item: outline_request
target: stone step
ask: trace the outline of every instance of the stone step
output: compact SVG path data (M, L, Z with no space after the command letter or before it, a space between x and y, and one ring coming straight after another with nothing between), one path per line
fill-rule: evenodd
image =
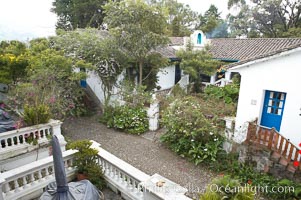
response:
M280 158L281 158L281 154L275 151L274 150L271 156L271 160L275 162L279 162Z
M297 169L297 167L296 167L291 163L289 164L288 165L286 169L290 172L293 173L295 173Z
M289 162L286 158L282 157L281 157L279 161L279 165L280 164L284 166L286 166L290 163Z

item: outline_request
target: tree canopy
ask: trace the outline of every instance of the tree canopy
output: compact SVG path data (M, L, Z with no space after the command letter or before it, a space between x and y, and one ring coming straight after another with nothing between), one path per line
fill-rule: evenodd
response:
M78 0L54 0L53 5L52 12L56 13L58 17L57 28L67 30L73 30L77 28L84 28L88 27L99 28L102 24L104 16L103 10L102 6L108 1L106 0L84 0L86 1Z
M153 54L158 47L163 47L169 42L168 38L164 34L167 28L167 19L162 9L155 5L148 5L142 0L127 0L119 2L110 2L104 6L106 16L103 21L108 25L110 33L115 39L123 50L129 57L133 63L138 65L139 71L139 84L142 85L144 79L148 75L143 73L143 68L146 67L146 62L149 56Z
M194 86L195 92L200 92L201 80L201 74L210 75L214 74L214 73L219 65L221 64L220 61L214 60L212 56L209 52L209 48L208 46L205 48L201 50L194 50L190 43L188 44L185 50L183 49L177 52L177 56L181 59L180 67L183 69L184 73L190 74L191 82L194 82Z
M166 12L167 12L167 34L170 36L180 37L185 36L189 36L191 33L194 25L195 25L197 18L197 12L196 12L192 10L191 9L189 5L177 2L177 0L150 0L150 4L159 6L160 7Z
M3 40L0 44L0 83L11 84L15 83L20 79L24 78L25 74L25 68L26 68L28 64L28 60L26 56L27 49L25 44L21 42L17 41L11 41L7 42Z
M121 73L123 69L127 67L128 60L127 56L119 47L117 41L110 36L107 31L103 31L95 29L80 29L73 31L63 31L56 37L52 38L53 47L60 50L64 51L66 56L72 58L74 63L79 63L84 69L87 65L89 69L93 69L97 74L102 82L103 89L105 98L105 102L102 102L106 105L108 103L112 93L112 88L116 86L118 77Z
M237 35L243 34L249 37L257 37L261 36L266 37L294 37L299 36L295 34L301 30L301 2L298 0L251 0L251 4L247 4L245 0L229 0L228 3L229 8L235 7L240 9L238 15L229 15L228 18L231 32L232 36Z
M211 5L204 15L200 14L198 17L198 23L196 27L196 29L202 30L205 34L206 32L207 37L212 38L226 38L228 35L228 31L227 33L228 26L226 22L220 17L221 13L219 12L217 7L213 5Z

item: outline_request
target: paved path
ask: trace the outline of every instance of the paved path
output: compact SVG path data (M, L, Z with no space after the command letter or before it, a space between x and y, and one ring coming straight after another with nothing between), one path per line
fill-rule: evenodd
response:
M161 133L160 131L147 133L141 136L127 134L110 129L97 121L99 119L95 116L91 117L85 117L69 119L65 120L62 127L63 133L66 137L73 140L80 139L89 139L94 140L101 144L102 148L103 148L137 168L150 175L157 173L173 181L190 190L190 192L198 190L204 190L213 177L216 177L209 170L199 167L175 154L159 142L158 138ZM193 195L195 197L195 191Z

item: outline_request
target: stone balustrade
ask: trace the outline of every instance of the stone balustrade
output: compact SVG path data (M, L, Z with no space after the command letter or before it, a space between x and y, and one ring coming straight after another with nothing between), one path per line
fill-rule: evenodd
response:
M1 160L3 160L32 151L44 145L48 145L49 141L48 140L52 135L56 135L60 142L62 150L63 152L65 149L65 145L66 143L63 136L61 134L61 122L56 120L52 120L46 124L41 124L33 126L18 129L6 132L0 134L0 154Z
M103 166L104 176L108 186L114 191L122 196L125 200L161 200L165 199L172 200L192 200L183 194L188 190L179 185L157 174L150 176L122 160L100 147L99 143L92 141L92 148L98 149L98 163ZM36 161L18 168L16 168L0 174L0 200L31 199L38 198L43 193L43 189L51 182L55 181L54 173L53 160L52 156ZM65 168L68 181L70 181L74 178L76 169L72 166L74 155L77 150L68 150L63 152L63 156L65 164ZM161 186L157 186L157 181L163 181L165 185Z
M51 182L55 181L53 161L53 157L48 157L41 160L36 161L18 168L16 168L0 174L0 200L30 199L39 197L43 193L43 189ZM70 150L62 152L65 165L66 175L69 182L74 178L76 168L75 170L72 166L74 155L77 151L75 150Z
M121 194L122 197L127 200L161 200L165 199L174 200L192 200L183 194L188 190L175 183L167 179L156 174L152 176L148 175L140 170L136 168L122 160L100 147L99 143L92 141L92 148L96 149L98 150L99 162L102 166L104 171L105 180L107 181L107 185L114 191ZM152 182L155 180L159 181L164 180L165 186L161 187L157 187L156 182ZM158 177L162 178L159 180Z

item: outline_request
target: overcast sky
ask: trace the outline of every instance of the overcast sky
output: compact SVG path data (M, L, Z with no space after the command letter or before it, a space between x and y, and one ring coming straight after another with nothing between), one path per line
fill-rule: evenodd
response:
M46 37L50 35L54 35L55 31L56 15L50 12L50 8L52 7L52 0L0 0L0 40L10 40L15 39L24 41L36 37ZM209 8L210 4L214 4L217 6L223 17L227 15L227 0L177 0L182 3L189 4L192 9L200 13L204 13Z

